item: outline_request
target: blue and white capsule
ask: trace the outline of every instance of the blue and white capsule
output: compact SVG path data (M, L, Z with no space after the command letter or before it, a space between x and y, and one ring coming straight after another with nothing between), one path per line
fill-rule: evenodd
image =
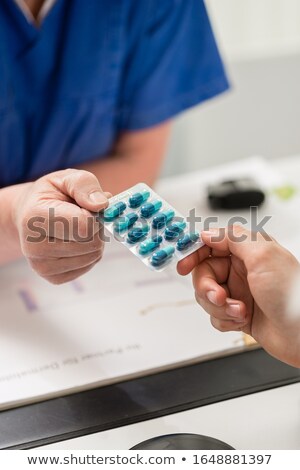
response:
M157 251L152 255L151 260L150 262L153 267L159 267L166 263L169 259L171 259L175 251L174 247L170 245L162 249Z
M186 234L181 238L177 241L176 247L178 251L184 251L191 247L191 246L199 240L199 233L197 232L192 232L194 233Z
M129 199L129 207L132 208L137 208L141 206L145 201L147 201L150 196L150 191L146 190L141 190L143 191L133 194Z
M114 222L114 230L117 232L121 232L126 230L132 226L138 219L138 215L134 212L130 213L129 213L124 216L119 218L119 219Z
M164 235L166 240L170 241L173 240L177 239L182 232L183 232L186 227L186 222L184 221L178 221L171 223L166 229Z
M154 214L159 211L162 206L162 201L161 201L157 199L151 202L144 204L141 208L141 216L145 218L149 218L150 217Z
M154 236L156 237L149 238L141 243L139 249L139 254L144 256L152 252L159 247L163 240L162 236Z
M113 221L114 220L118 217L124 212L126 208L126 204L123 202L121 201L116 203L104 210L103 215L103 217L104 221L109 222Z
M148 225L145 225L141 227L133 227L128 233L127 242L131 244L137 243L138 242L142 240L148 233L150 229Z
M160 229L166 226L168 222L169 222L174 218L175 214L174 210L170 209L169 210L163 211L154 216L152 222L152 227L155 229Z

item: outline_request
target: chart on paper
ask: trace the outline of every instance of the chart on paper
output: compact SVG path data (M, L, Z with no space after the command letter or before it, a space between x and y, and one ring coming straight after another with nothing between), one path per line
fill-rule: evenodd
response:
M221 334L212 328L207 315L196 305L190 279L182 279L172 270L161 273L149 271L123 247L116 244L106 247L106 255L96 268L79 280L63 286L51 286L32 272L24 261L0 269L0 320L1 324L0 339L0 406L3 408L99 385L150 372L174 365L229 352L233 349L243 347L243 336L239 333Z

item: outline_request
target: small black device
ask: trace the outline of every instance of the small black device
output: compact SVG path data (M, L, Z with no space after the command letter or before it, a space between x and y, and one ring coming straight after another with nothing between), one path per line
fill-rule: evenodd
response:
M259 206L265 201L265 194L255 181L254 179L245 177L233 180L228 180L215 184L210 185L207 189L208 193L208 200L209 206L213 209L218 209L229 210L250 208L252 206Z
M187 433L177 433L179 434L162 435L142 442L131 448L130 450L233 450L235 449L222 441L207 436L195 434Z

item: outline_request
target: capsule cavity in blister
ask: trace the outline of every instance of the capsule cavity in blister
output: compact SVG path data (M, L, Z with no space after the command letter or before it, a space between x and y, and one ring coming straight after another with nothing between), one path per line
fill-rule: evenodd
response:
M130 213L125 215L126 216L121 217L117 220L114 223L114 230L117 232L121 232L128 229L129 228L138 220L138 215L134 212Z
M129 207L132 208L137 208L141 206L150 196L150 191L146 190L142 190L141 192L138 192L132 195L129 199Z
M103 215L104 221L110 222L112 221L118 217L124 212L126 208L126 204L125 203L121 201L116 203L104 210Z
M186 226L186 222L182 221L176 221L178 222L174 222L169 225L168 226L165 231L165 239L171 241L169 240L173 240L179 237L180 234L182 233Z
M159 229L165 227L166 224L172 220L175 215L175 211L171 209L168 210L164 211L163 211L154 216L152 222L152 227L155 229Z
M152 266L157 267L161 266L169 260L173 255L175 251L174 247L170 245L162 249L157 251L153 254L151 258L151 262Z
M162 202L158 199L151 202L144 204L141 208L141 216L145 218L149 218L150 217L158 211L162 206Z
M138 242L141 240L148 234L149 230L150 230L148 225L145 225L141 227L133 227L128 233L127 243L133 244Z
M144 255L148 254L157 249L162 242L163 240L162 236L154 236L156 237L149 238L141 243L139 249L139 254Z
M176 246L177 250L182 251L183 251L189 248L196 242L199 240L199 233L195 232L190 234L185 234L183 237L178 240Z

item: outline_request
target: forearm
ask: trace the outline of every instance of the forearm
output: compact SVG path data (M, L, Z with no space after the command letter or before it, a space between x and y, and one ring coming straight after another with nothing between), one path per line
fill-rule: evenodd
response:
M170 122L165 122L156 127L135 132L131 132L125 133L119 137L113 150L112 155L100 160L92 162L88 162L80 167L95 174L100 182L103 190L116 194L137 183L142 181L152 186L158 176L166 150L171 126Z
M97 176L103 190L111 192L113 194L117 194L131 186L139 182L143 181L151 186L155 182L158 172L149 172L141 160L140 164L136 158L124 157L116 155L117 156L111 156L101 161L92 162L84 165L81 167L84 169L91 172Z
M17 206L20 195L26 185L16 185L0 189L0 265L14 260L22 256L18 232L14 220L14 211Z

